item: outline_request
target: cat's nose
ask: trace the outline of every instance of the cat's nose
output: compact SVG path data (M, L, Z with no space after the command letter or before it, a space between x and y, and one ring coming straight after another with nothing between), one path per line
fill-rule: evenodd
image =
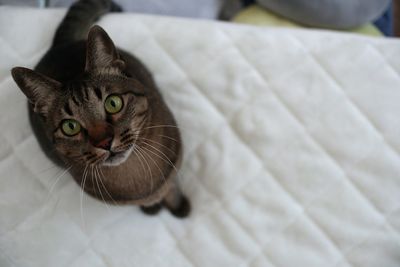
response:
M112 137L108 137L104 139L93 144L95 147L100 148L106 150L110 150L113 138Z
M114 136L112 126L106 123L97 123L97 124L93 126L88 128L89 142L95 147L107 150L110 150Z

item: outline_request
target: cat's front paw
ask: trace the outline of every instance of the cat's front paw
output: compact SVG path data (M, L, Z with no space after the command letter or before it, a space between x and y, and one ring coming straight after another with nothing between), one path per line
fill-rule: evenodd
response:
M191 206L189 201L186 197L182 195L179 205L175 208L167 207L174 216L178 218L184 218L189 216L191 210Z
M162 205L159 203L157 203L151 206L140 206L141 211L148 215L155 215L162 209Z

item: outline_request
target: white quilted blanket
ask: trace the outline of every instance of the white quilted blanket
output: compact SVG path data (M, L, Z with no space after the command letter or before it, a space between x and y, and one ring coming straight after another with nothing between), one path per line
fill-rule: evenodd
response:
M9 69L16 65L33 67L48 48L55 30L66 10L30 10L1 7L0 15L0 266L46 267L216 266L293 266L388 267L400 265L400 42L396 40L374 39L352 35L327 32L259 28L211 22L127 14L105 16L99 23L106 29L117 45L138 55L151 69L182 129L185 146L185 158L181 174L182 187L192 201L193 212L188 220L177 220L164 211L157 217L147 217L134 207L109 207L85 195L81 196L79 188L67 173L53 166L40 150L29 126L25 99L12 80Z

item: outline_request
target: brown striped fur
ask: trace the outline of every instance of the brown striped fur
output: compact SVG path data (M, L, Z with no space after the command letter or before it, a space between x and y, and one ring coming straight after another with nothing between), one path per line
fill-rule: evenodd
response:
M138 59L124 51L116 49L112 41L104 30L98 26L91 27L86 41L83 37L83 33L98 16L117 7L112 1L80 0L73 5L59 27L54 39L53 45L34 70L18 67L11 70L14 80L28 99L32 127L44 151L57 163L69 167L71 174L84 191L97 198L110 203L140 205L146 213L155 213L163 204L177 217L186 217L191 209L188 201L181 193L175 178L182 158L182 147L180 133L173 116L162 98L150 73ZM122 111L111 115L105 111L104 102L108 95L119 95L123 101ZM66 136L61 129L61 123L66 119L74 119L80 123L82 130L75 136Z

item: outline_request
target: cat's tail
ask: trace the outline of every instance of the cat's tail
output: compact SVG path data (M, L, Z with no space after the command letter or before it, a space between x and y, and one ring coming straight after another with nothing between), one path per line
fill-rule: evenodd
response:
M101 16L106 13L111 12L121 12L122 10L120 6L115 3L111 0L79 0L72 5L56 31L52 46L54 47L59 45L73 42L86 39L89 30L92 24Z

